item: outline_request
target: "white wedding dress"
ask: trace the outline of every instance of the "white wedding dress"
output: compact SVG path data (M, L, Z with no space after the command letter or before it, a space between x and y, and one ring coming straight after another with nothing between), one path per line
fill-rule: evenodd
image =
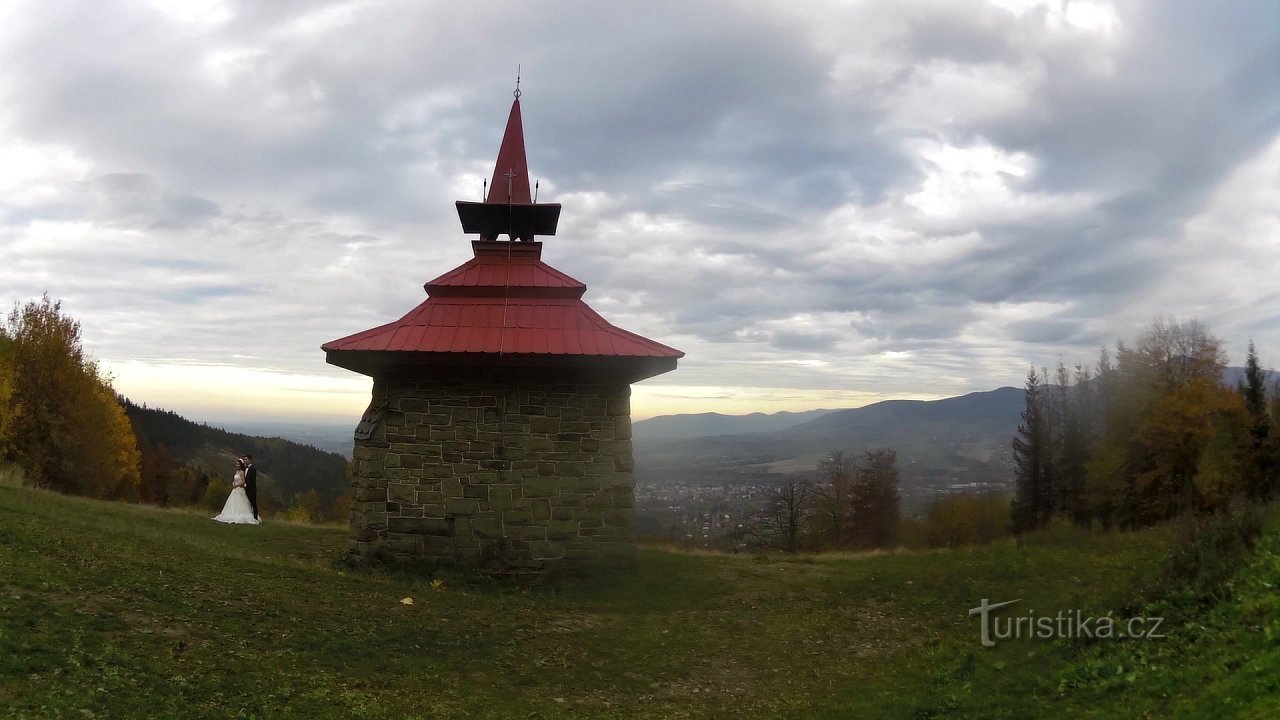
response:
M242 472L237 471L233 481L233 487L227 499L221 512L212 519L220 522L232 524L259 524L260 520L254 517L253 510L243 486L244 477Z

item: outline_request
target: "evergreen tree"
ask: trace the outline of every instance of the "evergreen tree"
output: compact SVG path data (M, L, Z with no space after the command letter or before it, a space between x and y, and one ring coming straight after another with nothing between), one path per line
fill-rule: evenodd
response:
M1261 367L1254 344L1251 339L1248 348L1244 380L1240 389L1250 425L1250 438L1248 455L1243 464L1245 488L1250 498L1257 500L1265 500L1272 496L1275 470L1277 466L1271 430L1272 420L1267 398L1266 385L1267 373Z
M1050 440L1041 397L1041 380L1033 366L1029 371L1025 386L1025 406L1013 445L1015 469L1015 495L1012 505L1012 524L1015 534L1044 526L1052 512L1052 488L1048 486L1047 461Z

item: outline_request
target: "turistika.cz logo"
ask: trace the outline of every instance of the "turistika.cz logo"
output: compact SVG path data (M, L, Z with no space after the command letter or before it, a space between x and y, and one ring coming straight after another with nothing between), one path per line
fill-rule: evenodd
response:
M987 598L983 598L979 606L968 610L969 616L979 616L981 643L984 647L993 647L997 640L1026 639L1161 639L1167 636L1159 632L1164 619L1157 617L1134 617L1126 619L1113 618L1110 613L1103 616L1090 616L1081 611L1059 611L1054 615L1037 614L1033 609L1027 609L1025 614L1000 617L994 612L1022 601L1018 599L991 604Z

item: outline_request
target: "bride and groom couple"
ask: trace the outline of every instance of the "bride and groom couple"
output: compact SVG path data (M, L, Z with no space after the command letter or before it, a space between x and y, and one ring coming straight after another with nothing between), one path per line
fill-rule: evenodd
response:
M236 469L233 479L231 491L220 514L213 518L219 522L235 524L260 524L257 500L257 472L250 454L234 461Z

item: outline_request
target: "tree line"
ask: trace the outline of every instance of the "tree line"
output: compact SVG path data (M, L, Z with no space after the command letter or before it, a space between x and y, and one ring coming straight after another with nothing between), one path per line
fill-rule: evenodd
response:
M864 549L890 547L896 544L900 517L899 477L896 452L891 449L884 448L867 451L855 458L835 451L818 465L819 482L791 477L776 488L762 513L761 526L765 541L785 551L841 549Z
M271 476L259 495L264 512L279 512L297 521L345 520L350 506L344 457L277 438L254 438L198 425L169 412L152 410L134 404L115 393L109 378L83 350L80 324L62 311L61 303L47 297L15 306L0 327L0 464L18 470L26 484L71 494L169 506L200 506L218 510L228 494L233 451L253 454ZM209 447L223 448L222 457L202 461L195 459ZM214 467L223 459L226 467Z
M1202 323L1159 318L1152 322L1132 347L1120 341L1112 352L1104 346L1094 367L1076 366L1070 371L1061 362L1053 374L1031 367L1025 383L1025 406L1013 443L1016 487L1010 517L1015 533L1036 529L1060 516L1079 526L1134 528L1153 524L1186 513L1215 513L1242 501L1266 501L1277 493L1276 473L1280 465L1280 437L1272 430L1280 411L1280 396L1269 382L1251 341L1243 378L1233 387L1222 382L1228 362L1220 341Z

